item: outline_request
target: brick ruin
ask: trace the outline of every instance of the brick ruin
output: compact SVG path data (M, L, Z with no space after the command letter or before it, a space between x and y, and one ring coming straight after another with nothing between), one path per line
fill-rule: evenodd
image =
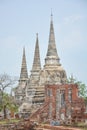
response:
M32 114L30 118L37 119L39 120L37 121L45 122L51 120L59 121L62 124L69 124L79 122L84 122L87 116L86 111L86 106L83 98L79 97L79 92L78 85L76 84L66 84L64 85L46 85L45 90L45 101L44 105L40 108L33 114Z

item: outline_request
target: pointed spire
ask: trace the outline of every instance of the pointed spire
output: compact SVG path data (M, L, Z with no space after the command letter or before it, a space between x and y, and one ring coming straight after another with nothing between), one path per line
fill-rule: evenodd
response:
M52 8L51 9L51 21L53 21L53 19Z
M20 79L20 80L24 80L28 78L28 75L26 62L25 50L25 46L23 49L23 51L22 64L21 68Z
M32 69L32 71L36 71L41 69L40 57L39 48L39 47L38 34L37 32L36 37L36 42L34 55L34 59Z
M48 48L46 57L45 62L47 62L48 65L49 57L52 64L52 60L54 62L53 60L55 60L55 64L59 64L59 60L60 60L58 56L55 42L55 37L53 23L53 15L51 10L51 18L50 27L49 40ZM54 57L56 58L53 58Z
M47 56L54 56L58 57L56 46L55 41L54 29L53 24L53 16L51 11L51 16L50 29L49 39L49 43L48 47Z

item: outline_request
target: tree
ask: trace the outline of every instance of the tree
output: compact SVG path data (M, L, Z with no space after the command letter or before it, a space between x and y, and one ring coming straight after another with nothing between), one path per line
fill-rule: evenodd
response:
M83 97L86 101L87 97L87 86L83 83L81 81L77 81L74 77L73 79L73 75L71 75L67 81L69 83L73 83L78 84L79 89L79 93L80 97Z
M7 87L10 87L11 88L13 84L14 84L16 80L8 75L6 74L1 74L0 77L0 109L3 110L4 116L4 118L8 118L6 116L6 109L7 107L10 103L10 97L8 95L8 93L7 95L5 91Z

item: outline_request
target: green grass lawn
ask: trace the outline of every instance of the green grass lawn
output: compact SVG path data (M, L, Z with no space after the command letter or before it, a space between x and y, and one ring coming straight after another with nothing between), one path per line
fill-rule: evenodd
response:
M21 121L18 119L7 119L3 120L0 120L0 124L4 124L11 123L15 123Z
M81 122L77 123L76 123L70 126L80 128L82 130L87 130L87 124L83 122L82 123Z
M83 130L87 130L87 128L82 128L84 129L80 129Z

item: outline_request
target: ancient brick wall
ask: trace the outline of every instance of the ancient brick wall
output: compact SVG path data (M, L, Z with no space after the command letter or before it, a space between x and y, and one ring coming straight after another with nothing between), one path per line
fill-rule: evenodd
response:
M61 91L60 92L60 97L63 93L64 95L64 103L63 105L62 100L61 98L61 103L62 103L59 109L60 109L59 112L59 119L64 118L64 121L68 120L73 121L73 120L76 121L74 120L78 121L83 120L83 118L85 110L85 104L83 99L78 96L78 90L79 92L77 84L66 84L64 85L49 85L45 87L45 91L46 95L45 98L45 102L48 103L48 108L50 105L49 106L50 102L52 106L51 110L52 108L51 113L51 118L55 118L57 117L56 113L57 115L56 110L56 98L57 90Z
M63 85L47 85L45 88L45 100L44 105L32 116L35 117L37 116L39 119L39 121L43 121L51 119L56 120L54 119L59 120L60 120L61 123L65 123L66 121L68 123L80 121L84 121L84 117L87 117L83 115L85 114L85 104L83 99L78 96L78 86L75 84L67 84Z

